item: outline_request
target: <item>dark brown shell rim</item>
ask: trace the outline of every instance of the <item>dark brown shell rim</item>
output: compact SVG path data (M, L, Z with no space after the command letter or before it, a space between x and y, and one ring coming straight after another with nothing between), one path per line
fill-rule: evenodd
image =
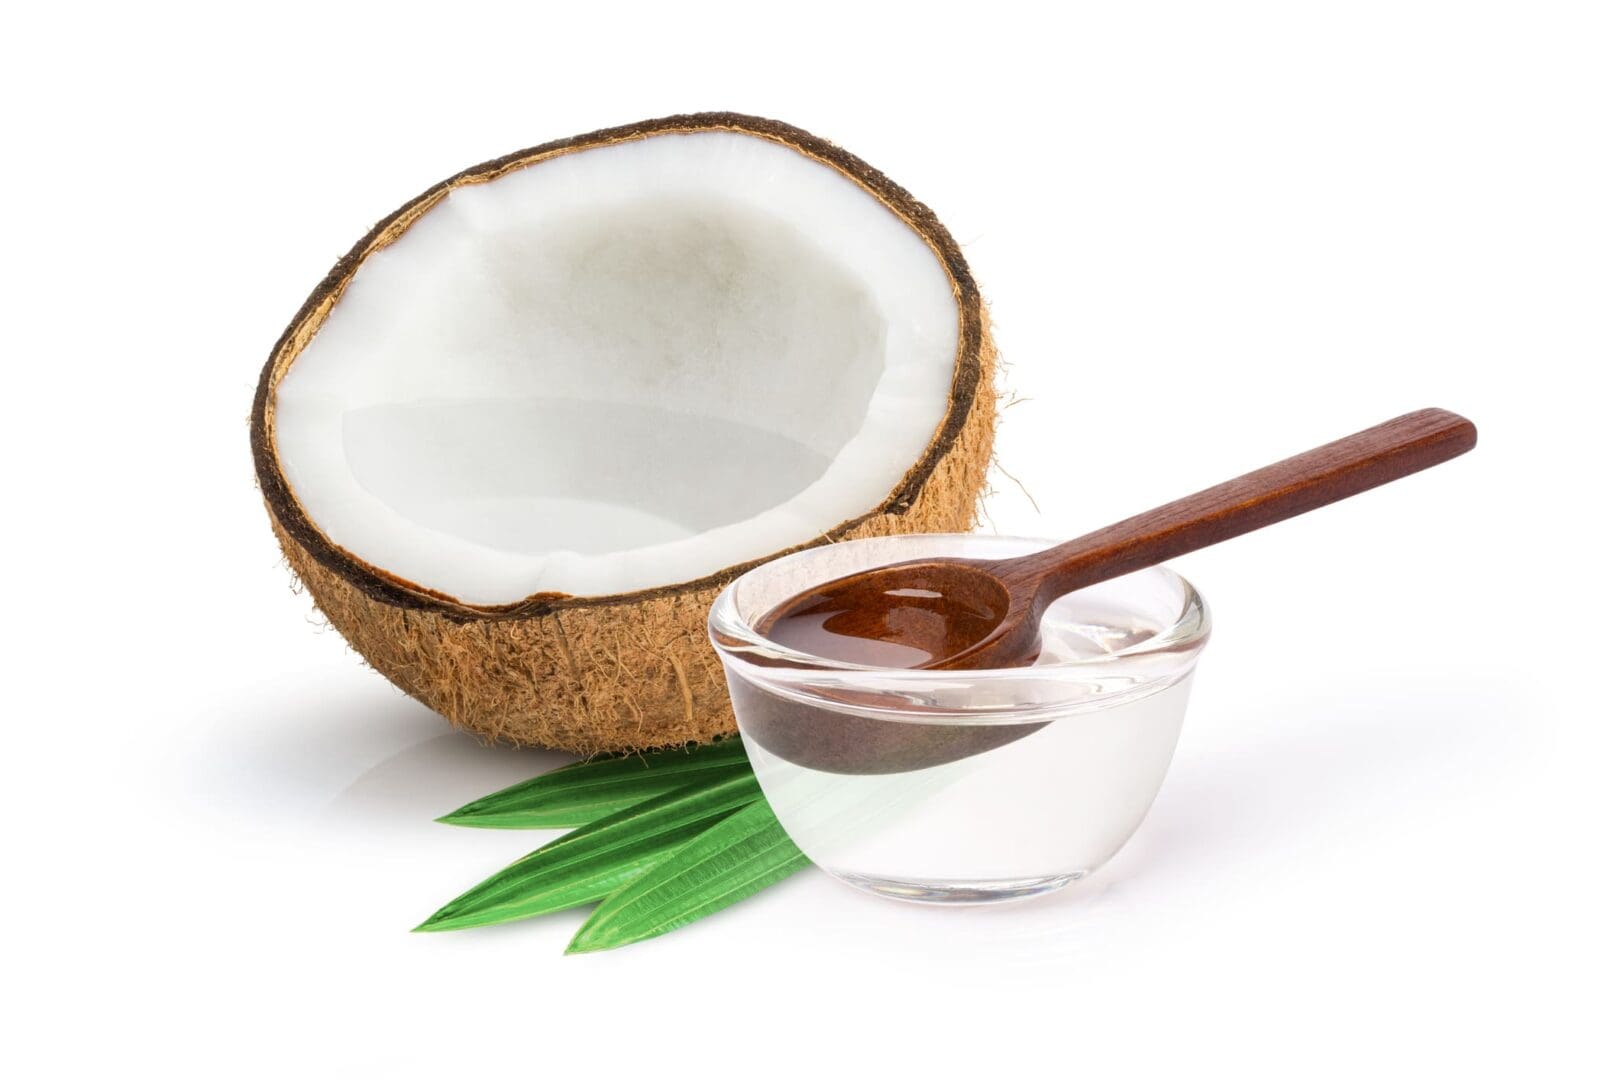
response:
M259 378L250 417L252 454L259 484L269 510L286 534L325 568L341 576L370 599L407 609L424 610L459 619L533 618L568 608L623 604L719 586L777 555L842 538L874 515L907 511L945 454L955 444L965 424L981 378L982 312L978 290L959 248L932 211L872 166L837 146L796 127L774 120L725 111L670 116L592 132L520 150L469 168L433 186L380 221L335 264L301 306L272 349ZM379 246L378 240L397 223L427 211L455 186L492 180L516 168L565 153L660 135L713 130L735 130L782 143L845 174L870 192L915 229L938 254L956 291L959 311L959 339L948 413L925 453L880 506L847 521L807 544L722 570L701 579L622 594L585 597L545 592L505 605L474 606L387 573L335 544L311 522L280 471L272 436L271 396L273 388L301 350L288 347L312 319L311 336L364 260Z

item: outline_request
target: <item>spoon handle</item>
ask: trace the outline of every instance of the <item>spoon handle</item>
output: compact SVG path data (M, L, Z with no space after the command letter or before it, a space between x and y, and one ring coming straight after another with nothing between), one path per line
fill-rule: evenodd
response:
M1046 601L1102 580L1132 572L1318 508L1449 460L1474 447L1477 431L1470 421L1446 410L1431 408L1410 413L1166 504L1055 547L1004 563L1001 574L1010 584L1020 583Z

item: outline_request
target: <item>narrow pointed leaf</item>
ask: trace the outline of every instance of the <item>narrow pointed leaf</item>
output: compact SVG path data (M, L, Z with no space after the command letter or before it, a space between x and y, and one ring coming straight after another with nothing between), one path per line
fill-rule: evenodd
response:
M512 921L556 911L602 898L692 840L717 821L762 797L752 773L746 772L716 784L704 779L643 802L578 829L538 849L443 906L416 929L423 931L451 930Z
M677 749L576 763L517 784L474 801L437 820L445 823L475 827L516 829L576 827L705 778L720 782L749 770L741 740L736 737L691 749Z
M566 949L570 954L617 947L662 934L742 900L810 864L781 827L767 803L761 799L728 816L612 893L595 909Z

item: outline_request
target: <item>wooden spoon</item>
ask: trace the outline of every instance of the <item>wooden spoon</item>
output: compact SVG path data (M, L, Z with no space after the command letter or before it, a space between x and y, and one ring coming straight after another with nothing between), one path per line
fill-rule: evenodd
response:
M1441 409L1422 409L1164 505L1047 550L1003 561L937 557L879 567L831 581L781 602L755 626L764 636L795 650L833 659L888 666L959 669L1026 666L1040 653L1040 622L1048 606L1060 596L1310 511L1454 458L1475 446L1477 430L1469 420Z

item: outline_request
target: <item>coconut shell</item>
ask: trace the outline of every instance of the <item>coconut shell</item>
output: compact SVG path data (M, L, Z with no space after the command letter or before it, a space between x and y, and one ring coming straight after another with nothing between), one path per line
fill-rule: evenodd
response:
M282 473L274 444L275 387L315 334L366 257L390 243L457 185L481 183L557 155L665 133L732 130L776 141L842 172L890 207L936 251L958 297L960 318L958 348L948 408L926 451L880 505L799 546L902 533L965 531L973 525L988 465L996 416L995 359L985 309L959 248L929 210L872 167L830 143L780 122L729 113L706 113L652 120L545 144L472 167L427 190L376 225L319 283L276 344L261 374L251 416L251 444L256 471L274 531L291 566L327 619L370 664L401 689L463 729L491 741L552 747L584 754L662 747L712 739L735 730L723 673L706 637L706 612L724 585L767 558L735 566L702 579L614 596L539 594L508 605L473 607L373 567L328 539L305 513Z

